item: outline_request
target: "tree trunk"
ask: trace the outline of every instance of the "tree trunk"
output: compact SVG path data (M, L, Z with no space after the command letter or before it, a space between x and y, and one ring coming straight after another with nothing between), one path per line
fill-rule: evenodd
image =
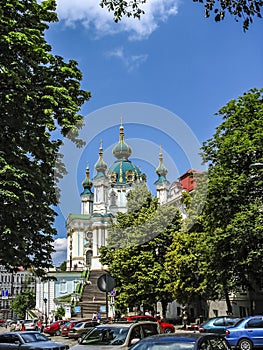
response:
M224 290L225 296L227 307L227 313L228 315L232 315L232 306L229 298L229 294L228 294L227 290Z

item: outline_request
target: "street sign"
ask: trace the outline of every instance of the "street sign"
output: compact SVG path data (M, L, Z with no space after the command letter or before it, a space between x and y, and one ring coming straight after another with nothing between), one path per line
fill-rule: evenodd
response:
M109 292L113 290L116 285L116 281L113 277L108 274L103 274L98 278L97 285L100 290L104 292Z

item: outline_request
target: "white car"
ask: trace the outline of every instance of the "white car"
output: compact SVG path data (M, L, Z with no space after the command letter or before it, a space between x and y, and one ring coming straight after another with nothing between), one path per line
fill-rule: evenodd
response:
M94 328L87 334L81 339L79 339L79 344L74 346L69 349L71 350L97 350L101 349L110 350L127 350L131 346L135 344L144 338L149 336L161 333L161 330L158 322L154 322L142 321L144 322L128 323L113 323L103 324L98 326Z

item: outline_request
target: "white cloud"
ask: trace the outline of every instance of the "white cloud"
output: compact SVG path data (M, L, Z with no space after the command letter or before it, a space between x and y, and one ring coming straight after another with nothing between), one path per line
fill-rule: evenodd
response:
M166 21L171 16L175 16L178 11L178 6L179 0L148 0L142 7L145 13L140 20L123 17L122 20L117 23L113 22L113 12L108 12L107 8L101 8L98 0L57 0L57 12L60 20L64 22L66 26L70 26L74 27L77 23L81 23L86 28L93 29L96 37L98 37L115 34L119 32L127 32L130 40L137 40L146 39L151 33L157 29L159 24Z
M128 71L132 71L136 69L143 63L147 60L148 56L147 54L133 55L130 56L126 54L123 48L121 47L120 47L106 53L106 56L109 57L115 57L121 60L122 63L127 67Z
M66 260L67 256L66 257L67 247L67 239L65 238L59 238L54 241L54 245L55 253L52 254L52 258L55 265L57 266L59 265Z

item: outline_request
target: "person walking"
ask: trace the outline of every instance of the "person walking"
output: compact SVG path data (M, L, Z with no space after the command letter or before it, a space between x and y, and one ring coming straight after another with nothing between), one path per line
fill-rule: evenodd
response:
M188 316L187 311L184 307L182 314L182 317L183 329L186 329L188 322Z
M42 330L42 323L41 319L38 319L37 325L39 333L40 332L41 334Z

